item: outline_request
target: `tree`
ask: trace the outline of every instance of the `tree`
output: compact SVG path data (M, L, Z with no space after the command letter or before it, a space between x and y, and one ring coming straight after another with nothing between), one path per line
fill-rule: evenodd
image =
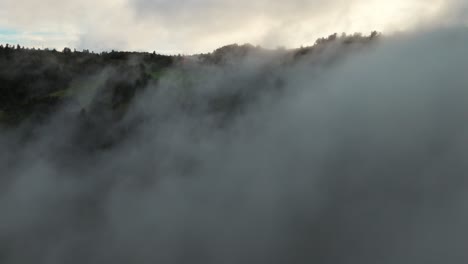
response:
M354 38L361 38L362 37L362 33L358 32L355 32L353 35Z
M71 49L67 47L66 47L63 49L63 53L66 54L70 54L71 53Z
M329 41L333 41L337 39L338 34L336 33L333 34L328 36L327 40Z
M318 38L315 43L317 45L319 45L325 42L326 40L326 39L322 37L323 38Z

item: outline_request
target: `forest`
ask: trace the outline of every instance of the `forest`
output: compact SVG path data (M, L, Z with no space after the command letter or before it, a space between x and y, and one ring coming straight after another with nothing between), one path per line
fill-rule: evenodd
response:
M372 44L381 34L375 31L366 37L359 33L351 35L343 34L339 37L336 33L324 38L319 38L313 46L304 47L288 50L282 49L270 50L248 44L241 45L235 44L224 46L210 53L184 56L180 55L163 55L155 53L115 51L96 53L87 50L79 51L66 48L62 50L26 48L19 45L13 46L8 44L0 45L0 123L4 128L15 127L22 123L37 124L44 122L60 109L66 106L70 115L79 117L76 122L86 123L86 132L92 127L99 132L106 122L117 123L123 118L134 97L149 87L157 89L159 80L167 76L176 76L177 84L174 89L190 89L190 81L197 67L215 66L227 70L234 64L240 64L245 58L256 57L271 58L271 63L262 69L262 73L252 78L251 82L260 82L256 85L247 85L248 89L234 89L230 94L205 98L202 104L209 106L211 112L216 112L228 117L257 95L260 89L279 90L283 85L280 75L276 77L272 67L288 68L300 62L302 57L315 57L320 60L320 55L333 45L341 46L333 55L327 58L327 63L331 63L348 53L357 46ZM185 96L179 104L186 108L199 99ZM91 144L98 146L108 146L105 139L101 138ZM271 78L275 79L272 84L264 84ZM317 64L324 61L316 61Z

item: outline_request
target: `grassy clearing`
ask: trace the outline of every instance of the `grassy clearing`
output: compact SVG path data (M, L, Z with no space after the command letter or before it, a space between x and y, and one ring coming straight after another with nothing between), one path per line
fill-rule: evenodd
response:
M6 121L8 117L7 116L7 115L4 111L0 110L0 122L2 122Z
M64 90L60 90L52 93L47 96L57 98L62 98L69 97L70 95L70 89L62 89Z

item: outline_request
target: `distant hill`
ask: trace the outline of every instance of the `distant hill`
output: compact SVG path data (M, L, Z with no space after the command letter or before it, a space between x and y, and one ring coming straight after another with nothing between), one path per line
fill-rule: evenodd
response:
M137 93L149 87L157 87L160 80L169 75L180 81L177 86L190 86L187 82L192 80L197 67L206 66L224 67L229 71L229 66L241 63L245 60L267 60L270 67L288 67L307 57L318 63L330 63L346 54L352 52L355 47L361 47L365 44L373 43L381 35L374 31L369 37L360 34L339 36L335 34L317 40L315 45L288 50L282 49L270 50L248 44L241 45L235 44L224 46L210 53L185 56L172 56L141 52L124 52L118 51L95 53L87 50L77 51L66 48L61 51L23 48L20 46L0 45L0 124L4 127L13 127L25 121L40 122L45 120L58 109L67 106L70 112L83 117L92 126L89 120L99 120L96 124L117 121L124 117L128 107ZM237 94L209 99L210 110L226 114L236 110L247 100L257 93L256 88L248 88L241 97ZM266 67L263 74L259 74L253 82L264 82L270 78L272 70ZM281 77L275 77L274 84L275 89L282 86ZM332 56L328 51L325 62L320 56L333 47ZM184 105L191 105L191 97L186 97Z

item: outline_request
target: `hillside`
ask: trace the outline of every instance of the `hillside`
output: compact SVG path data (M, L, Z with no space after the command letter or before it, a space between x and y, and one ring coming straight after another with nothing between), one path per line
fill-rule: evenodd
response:
M31 118L40 119L47 118L59 108L67 105L80 112L95 116L107 111L121 117L137 92L150 87L156 87L159 80L170 74L177 75L179 79L187 79L197 66L215 65L228 70L231 64L239 64L248 58L271 60L264 74L255 78L270 78L274 67L289 67L293 64L300 62L302 57L309 56L319 60L329 47L339 44L340 48L327 55L327 60L331 62L350 52L356 45L371 43L379 34L373 33L369 36L356 35L339 37L335 34L318 40L314 46L291 50L268 50L248 44L242 45L235 44L222 47L211 53L187 56L170 56L153 53L131 52L103 52L98 54L87 51L72 51L67 47L63 51L30 49L19 46L0 45L0 116L0 122L6 126L16 125ZM229 111L236 99L216 98L215 108L221 111ZM281 81L279 78L275 84L280 85ZM187 82L179 84L187 87ZM314 63L323 63L321 60Z

